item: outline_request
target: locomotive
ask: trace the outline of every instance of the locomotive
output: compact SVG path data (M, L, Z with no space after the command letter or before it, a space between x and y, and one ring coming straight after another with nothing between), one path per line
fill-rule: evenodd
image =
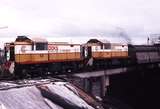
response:
M25 36L18 36L14 42L8 43L5 44L4 49L5 60L6 60L4 64L5 68L8 72L17 76L22 76L20 77L29 76L36 76L50 74L58 74L76 72L80 71L89 70L109 69L115 67L123 67L131 65L146 64L151 62L152 63L159 63L160 61L160 47L158 44L154 45L133 45L118 43L110 43L109 41L105 40L91 39L87 42L83 44L76 44L65 42L49 42L44 38L29 38Z
M18 36L14 42L9 43L5 43L4 49L6 62L5 63L6 67L10 73L18 75L27 75L25 74L34 75L40 75L44 73L50 73L54 72L55 73L62 72L60 73L66 72L70 72L83 70L85 68L89 67L93 67L94 65L97 61L101 61L115 59L128 58L128 48L127 44L121 44L115 43L113 44L107 41L100 41L96 39L92 39L87 42L88 43L82 44L73 44L65 42L48 42L46 39L42 38L32 38L32 39L25 36Z

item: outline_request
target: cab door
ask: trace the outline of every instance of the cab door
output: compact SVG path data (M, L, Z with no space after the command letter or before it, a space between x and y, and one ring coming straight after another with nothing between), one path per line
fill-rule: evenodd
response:
M15 59L15 54L14 43L11 43L10 46L10 61L14 61Z
M14 50L15 52L14 47L14 43L7 43L5 46L5 54L4 54L6 61L14 61L15 59L15 55Z
M83 46L82 49L82 57L85 59L90 59L92 56L92 51L91 46Z
M92 49L90 45L88 48L87 46L87 55L88 53L87 57L89 60L92 56Z

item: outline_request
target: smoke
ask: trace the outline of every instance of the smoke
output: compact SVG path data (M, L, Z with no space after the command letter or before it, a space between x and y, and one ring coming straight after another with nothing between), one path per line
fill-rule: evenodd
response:
M116 32L118 33L118 37L124 38L127 43L130 44L132 43L132 40L131 39L125 30L126 29L124 29L120 27L116 27Z

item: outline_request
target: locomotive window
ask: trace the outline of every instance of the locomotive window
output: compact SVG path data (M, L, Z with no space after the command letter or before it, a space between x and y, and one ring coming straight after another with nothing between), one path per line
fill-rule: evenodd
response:
M104 49L111 49L111 45L109 43L105 43L104 45Z
M73 43L72 45L71 43L70 47L74 47Z
M32 43L32 50L34 50L34 43Z
M100 45L101 49L103 49L103 44Z
M36 43L36 50L47 50L48 48L48 43Z

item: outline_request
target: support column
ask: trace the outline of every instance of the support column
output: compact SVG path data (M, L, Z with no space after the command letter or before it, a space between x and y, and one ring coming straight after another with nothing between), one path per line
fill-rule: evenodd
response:
M100 86L101 90L100 88L101 92L100 90L101 95L100 93L101 97L104 97L105 95L105 76L101 76L101 84L100 82L101 88Z
M90 78L84 78L83 83L84 90L88 92L88 93L92 93L92 82Z
M101 77L101 84L100 82L101 88L101 92L100 90L101 94L100 93L101 97L104 97L107 90L107 86L109 86L109 76L104 76L106 75L102 76Z
M87 90L87 78L84 78L83 81L83 87L86 92Z

